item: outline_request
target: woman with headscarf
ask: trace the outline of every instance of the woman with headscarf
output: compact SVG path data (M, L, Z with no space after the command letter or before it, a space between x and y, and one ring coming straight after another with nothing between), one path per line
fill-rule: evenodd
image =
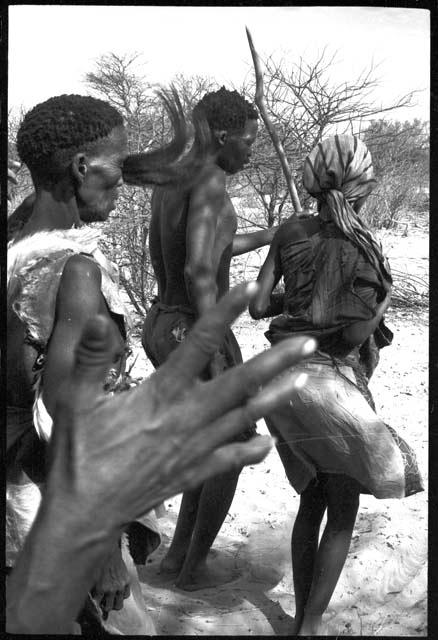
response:
M292 559L296 609L294 634L315 635L321 630L322 616L330 601L346 559L359 504L360 493L370 493L379 498L399 498L413 494L423 489L414 453L406 443L376 415L374 403L367 383L372 370L373 350L391 343L392 334L383 322L383 315L389 304L392 280L389 266L380 246L358 214L375 185L371 156L365 145L356 136L336 135L319 143L305 159L303 185L318 201L318 216L288 220L277 231L258 279L261 290L249 308L254 318L278 315L271 323L266 335L271 344L300 333L317 337L319 348L312 357L293 369L307 373L308 379L302 390L292 392L290 405L271 414L266 420L270 433L277 438L277 448L289 481L300 496L300 505L292 535ZM282 276L284 280L284 293L271 293ZM326 509L327 523L319 543L319 529Z

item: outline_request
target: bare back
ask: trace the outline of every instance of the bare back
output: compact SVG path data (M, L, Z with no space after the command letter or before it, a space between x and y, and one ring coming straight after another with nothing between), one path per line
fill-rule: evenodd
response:
M225 187L225 173L214 164L204 170L196 183L190 190L162 187L156 188L153 194L151 207L150 244L150 252L153 268L158 281L159 297L163 303L171 305L183 305L197 308L196 299L191 290L189 273L193 273L193 280L206 276L213 278L216 289L216 299L229 290L229 268L232 255L232 245L237 226L236 214Z

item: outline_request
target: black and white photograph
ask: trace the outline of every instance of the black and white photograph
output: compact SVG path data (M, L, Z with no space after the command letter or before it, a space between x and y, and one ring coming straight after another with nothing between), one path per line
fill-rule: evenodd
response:
M6 630L13 634L75 634L93 639L108 636L241 636L428 637L429 189L430 172L431 10L417 6L220 6L75 5L59 4L10 4L7 10L7 204L6 397Z

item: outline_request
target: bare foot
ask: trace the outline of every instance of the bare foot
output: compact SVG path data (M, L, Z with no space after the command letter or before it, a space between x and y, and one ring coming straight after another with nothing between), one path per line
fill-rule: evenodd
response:
M322 615L306 613L298 633L296 634L299 636L309 636L324 635L322 632L323 625L322 624Z
M182 571L179 576L177 581L175 582L175 586L186 591L192 591L220 586L236 579L239 574L235 571L229 569L227 570L216 567L212 568L208 567L206 562L204 563L195 570L191 572Z
M184 563L185 556L177 556L173 554L167 553L162 560L159 567L159 573L168 575L177 576L181 570Z

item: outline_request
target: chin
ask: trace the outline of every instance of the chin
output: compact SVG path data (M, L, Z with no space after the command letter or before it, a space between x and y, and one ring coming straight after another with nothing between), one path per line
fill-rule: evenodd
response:
M229 175L234 175L241 171L242 169L242 167L230 166L226 166L228 167L222 167L226 174Z
M82 210L80 213L80 219L87 223L100 222L107 220L109 216L111 210L115 209L114 205L113 207L109 207L104 210L102 209L92 209Z
M98 217L99 221L103 221L107 220L112 210L113 211L115 208L115 206L111 206L106 209L99 212Z

